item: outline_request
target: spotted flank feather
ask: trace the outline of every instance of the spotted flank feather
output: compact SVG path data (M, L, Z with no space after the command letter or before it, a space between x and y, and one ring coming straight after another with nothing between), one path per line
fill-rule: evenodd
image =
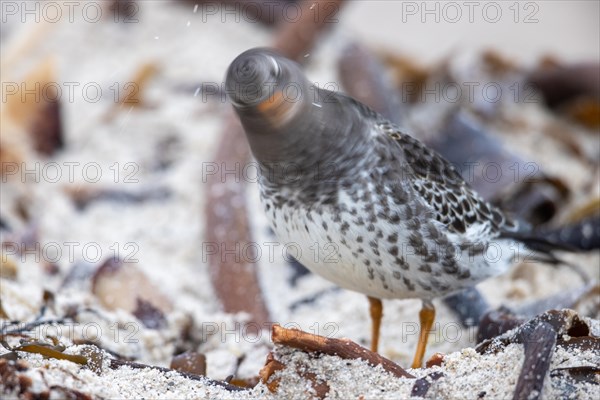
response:
M401 145L407 164L406 169L413 187L426 201L434 210L436 219L447 226L449 230L458 233L465 233L470 226L480 223L489 223L492 232L517 231L517 224L508 218L499 210L481 198L467 183L450 163L434 151L429 149L419 141L408 135L401 132L399 128L390 122L381 120L376 124L380 130Z

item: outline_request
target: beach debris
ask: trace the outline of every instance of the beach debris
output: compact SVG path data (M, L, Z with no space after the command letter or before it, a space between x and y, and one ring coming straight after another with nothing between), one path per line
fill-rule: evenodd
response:
M205 242L215 247L206 251L212 284L225 312L231 313L246 312L250 315L248 326L254 333L269 326L271 319L263 297L258 279L255 255L251 253L242 254L241 248L253 243L248 216L249 211L245 199L245 187L243 182L227 183L219 173L206 176L207 200L205 210L206 237ZM229 166L244 164L249 161L249 152L238 122L231 116L227 121L214 159L218 165ZM225 256L222 252L226 250L237 249L234 256Z
M343 0L301 0L298 2L299 8L299 17L294 20L284 19L282 23L277 25L274 39L273 48L286 57L301 62L305 62L311 50L317 42L317 38L324 30L334 27L339 21L337 16L341 8L345 3Z
M402 104L413 104L419 101L423 101L422 94L423 88L429 77L433 72L429 68L419 65L410 57L400 55L394 52L386 51L381 51L377 53L383 64L390 70L392 78L398 91L402 95L401 100Z
M590 282L580 287L552 295L552 296L524 304L513 309L515 314L525 318L531 318L548 310L555 309L572 309L585 316L596 318L600 312L600 284L597 282Z
M17 279L18 273L18 267L15 261L11 257L6 255L2 252L2 258L0 261L0 278L4 279L13 280Z
M153 61L149 61L141 64L134 73L132 78L126 81L122 88L119 88L119 93L115 94L116 100L113 104L107 111L103 118L103 122L109 122L113 120L120 111L128 111L134 108L149 108L150 104L144 99L147 88L151 80L159 73L160 69L159 64Z
M489 309L489 304L476 287L472 287L443 298L443 302L452 310L459 319L461 323L464 327L477 326L482 318Z
M548 373L553 352L556 344L556 332L550 323L542 322L533 326L533 330L524 339L524 346L525 358L517 383L513 397L514 400L527 399L537 399L542 397L544 381Z
M97 297L101 304L109 310L121 309L133 313L137 311L141 318L149 318L146 322L158 317L157 311L150 312L147 303L163 315L172 310L171 302L147 277L134 263L115 258L109 258L99 267L92 278L92 293ZM143 303L140 311L140 299ZM151 324L159 323L156 321Z
M406 110L400 99L398 92L393 86L387 76L387 72L381 61L365 46L356 42L352 42L342 50L338 63L338 72L342 86L349 95L368 106L394 123L401 124L405 118L404 114Z
M161 70L156 62L145 62L136 71L132 78L125 85L124 90L119 99L118 104L135 107L142 107L147 105L144 101L144 93L150 81Z
M19 145L11 146L25 139L38 154L47 157L51 156L64 146L63 132L61 119L59 86L57 82L57 75L54 60L50 57L39 64L24 78L20 85L16 83L7 84L3 112L3 136L9 136L2 147L2 161L4 162L10 159L21 160L25 155L27 145L23 144L20 151ZM23 131L27 134L26 138L19 139L15 137L23 134Z
M551 59L547 58L529 74L529 81L534 87L541 92L547 106L562 115L596 132L600 126L600 63L579 63L567 65Z
M132 313L137 319L141 321L144 326L149 329L161 329L167 326L167 322L165 316L163 312L148 301L142 299L138 297L136 300L137 304L135 309Z
M191 351L174 356L171 361L170 366L171 369L192 374L197 375L205 376L207 366L206 361L206 357L204 354Z
M484 339L475 349L481 354L491 354L500 351L509 344L514 343L524 344L525 359L518 379L513 398L520 399L541 398L545 378L571 373L561 368L557 370L549 371L550 362L556 346L562 347L571 352L592 351L600 355L600 337L594 336L587 321L581 318L578 313L572 310L550 310L527 321L506 310L492 314L483 320L478 339ZM579 366L572 371L576 376L579 371L584 375L583 380L591 380L599 368L586 366ZM564 386L565 393L572 389ZM499 335L493 336L498 331Z
M81 286L83 289L83 286L91 284L91 280L96 272L98 267L96 264L83 260L78 260L72 265L64 277L61 284L60 288L67 288L77 286Z
M89 186L85 187L75 186L77 187L66 187L66 192L72 200L76 208L81 212L91 205L97 202L103 202L108 201L123 204L134 204L143 203L149 201L163 201L169 198L172 193L167 187L157 187L147 188L136 191L127 191L119 189L99 188Z
M566 218L567 222L573 223L578 222L586 218L595 216L600 215L600 197L595 197L585 202L572 210Z
M556 108L568 102L581 97L585 98L600 99L600 64L596 63L579 63L566 65L549 58L542 60L538 67L531 72L528 79L542 94L547 105L552 108Z
M445 376L441 371L437 371L416 380L411 391L411 397L425 397L432 383L441 378Z
M532 333L535 327L542 323L548 323L553 329L557 338L557 345L562 346L568 345L569 341L575 338L584 338L595 345L600 346L600 338L591 335L591 329L585 319L582 319L576 311L567 309L561 310L550 310L527 321L516 325L516 327L507 331L498 336L483 340L476 348L476 351L481 354L488 354L498 352L507 345L511 343L523 343ZM514 318L509 315L505 318L514 320L510 323L515 323Z
M490 135L482 125L476 122L463 111L450 114L440 132L428 143L454 165L472 187L486 199L535 226L545 223L552 219L561 204L567 200L570 193L567 185L558 178L549 176L542 172L536 164L519 158L505 149L500 140Z
M370 365L375 366L380 365L386 371L397 377L413 378L415 377L401 367L388 359L361 346L347 339L340 339L330 338L309 333L296 329L289 329L276 324L272 326L271 336L274 344L301 350L308 353L317 353L337 356L343 359L362 359Z
M546 228L539 231L538 235L545 237L555 243L560 243L582 251L590 251L600 248L600 215L596 215L582 220L576 223L553 228Z
M600 311L600 284L597 282L591 282L577 288L553 295L549 297L524 304L518 307L509 308L502 306L495 310L491 310L484 315L480 322L477 337L477 342L480 343L486 340L495 338L525 323L528 319L543 315L550 310L556 310L569 309L574 310L580 315L588 316L592 318L596 318Z
M445 355L441 353L434 353L426 362L426 368L431 368L435 366L440 366L443 364Z
M51 358L70 361L78 364L85 365L87 364L87 358L80 355L63 353L67 348L57 340L59 339L48 337L52 342L52 344L45 342L27 338L21 340L21 344L17 346L10 346L4 339L6 334L3 332L0 342L4 348L14 353L19 352L24 352L38 354L42 355L45 358Z
M525 318L519 318L512 311L505 307L500 307L499 309L490 311L483 316L479 324L479 327L477 335L477 343L481 343L485 340L491 339L499 336L517 327L525 322Z

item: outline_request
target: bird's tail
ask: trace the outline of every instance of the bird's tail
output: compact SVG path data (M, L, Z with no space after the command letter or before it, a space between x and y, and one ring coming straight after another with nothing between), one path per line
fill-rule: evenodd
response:
M515 232L504 232L500 237L517 241L521 243L533 253L528 254L527 259L533 261L538 261L556 266L563 265L569 267L575 272L584 280L589 279L589 276L580 266L565 260L557 255L558 252L575 253L583 252L584 250L574 245L563 240L556 240L557 237L549 236L543 231L519 231Z

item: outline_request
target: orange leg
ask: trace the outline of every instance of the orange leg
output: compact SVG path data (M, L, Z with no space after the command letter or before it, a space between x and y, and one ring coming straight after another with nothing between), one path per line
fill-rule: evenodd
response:
M369 301L370 307L370 314L372 325L372 334L371 349L374 353L378 351L378 346L380 331L381 322L383 314L383 306L381 300L379 299L367 296Z
M423 305L421 310L419 314L420 322L420 332L419 339L415 355L413 361L412 368L421 368L427 345L428 337L435 318L435 309L431 301L427 300L423 300Z

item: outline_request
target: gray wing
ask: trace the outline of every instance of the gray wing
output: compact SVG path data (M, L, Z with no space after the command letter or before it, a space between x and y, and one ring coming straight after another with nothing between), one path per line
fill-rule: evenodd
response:
M499 234L506 231L510 232L518 229L517 224L506 216L498 209L480 197L464 180L451 163L416 139L402 132L397 126L386 120L379 119L376 124L387 136L399 144L404 154L407 165L408 179L413 187L432 208L436 219L447 226L449 230L458 233L465 233L468 227L475 224L489 222L491 226L491 231Z

